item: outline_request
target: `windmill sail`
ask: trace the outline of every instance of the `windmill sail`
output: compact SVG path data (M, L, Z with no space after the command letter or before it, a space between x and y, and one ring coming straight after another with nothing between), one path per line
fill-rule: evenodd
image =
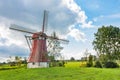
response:
M43 21L42 32L44 33L47 29L48 16L48 11L45 10L44 13Z
M15 24L11 24L10 27L10 29L18 31L24 32L28 33L33 34L37 31L33 30L19 26Z

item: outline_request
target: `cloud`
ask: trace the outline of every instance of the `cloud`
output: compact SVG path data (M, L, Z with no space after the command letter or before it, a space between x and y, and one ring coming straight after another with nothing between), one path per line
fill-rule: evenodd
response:
M103 15L101 15L97 17L93 18L94 23L96 23L96 24L101 26L102 25L108 25L106 26L110 25L117 26L119 27L120 19L120 13L114 13L116 14Z
M92 21L87 22L86 19L87 21L87 16L86 16L84 11L82 10L80 6L77 5L74 1L75 0L65 0L67 1L62 0L63 4L71 11L73 11L71 12L77 16L75 18L76 22L75 20L74 24L78 24L82 25L83 29L85 26L85 28L89 28L93 27L92 22Z
M56 31L62 33L66 33L67 30L69 26L74 24L74 25L78 24L83 25L87 25L85 26L81 26L84 27L92 27L88 25L92 25L93 24L88 24L90 23L86 21L87 17L85 14L85 12L73 1L75 0L65 0L67 1L63 0L39 0L41 1L37 0L33 1L34 0L13 0L12 2L8 0L7 1L7 2L3 0L0 2L3 4L0 9L1 11L0 15L10 19L12 19L23 22L35 25L34 27L42 26L43 14L43 10L47 10L49 11L48 22L48 26L51 30L52 31ZM15 5L12 5L13 4Z
M11 31L8 26L10 26L9 23L11 21L5 20L7 19L2 19L2 21L0 20L1 21L0 24L0 44L1 46L6 45L4 46L9 46L13 44L16 44L14 45L25 47L24 41L26 40L22 38L24 38L24 36L22 34L18 33L15 34L15 32Z
M69 31L70 31L67 35L67 36L71 36L71 37L75 38L76 41L85 41L86 40L85 35L85 34L78 29L76 29L74 25L70 27L69 26Z
M96 26L92 25L92 23L94 22L90 21L86 24L87 23L82 23L84 24L78 26L81 26L83 28L92 28Z
M15 49L13 48L20 49L20 50L12 54L15 54L15 56L18 52L22 52L24 53L25 50L28 50L26 42L24 36L25 33L21 33L9 30L9 28L10 24L14 24L13 23L21 26L39 31L41 31L42 24L43 18L43 12L44 10L48 10L48 24L47 31L48 35L51 35L52 32L55 31L61 36L66 38L69 36L73 37L75 40L80 41L85 41L85 34L78 29L77 30L76 25L81 25L77 27L87 28L91 28L92 24L92 21L87 21L87 17L85 13L81 8L81 7L76 4L74 0L11 0L13 1L5 0L0 0L0 38L0 49L2 50L3 48L8 49L14 50ZM9 51L10 50L6 50L8 53L6 52L4 53L8 54L9 54ZM75 26L71 28L71 25ZM3 53L4 51L2 52L1 50L0 53ZM10 48L14 46L14 48L13 47L12 49ZM22 48L26 48L24 49ZM21 50L23 49L23 51ZM22 53L21 55L23 55ZM10 53L11 54L13 53Z
M27 28L34 28L39 31L40 31L39 25L40 26L42 26L43 14L43 10L47 10L49 11L48 22L48 31L50 35L53 31L55 31L63 35L67 34L67 32L69 32L68 28L72 25L77 25L77 24L81 25L78 27L84 27L86 28L91 27L92 23L91 21L88 22L86 21L87 17L85 14L86 13L82 10L81 10L80 6L77 5L74 1L75 0L65 0L67 1L61 0L40 0L42 1L37 0L33 1L34 0L13 0L12 2L8 0L7 1L2 0L1 3L2 5L0 7L1 12L0 15L1 16L11 21L11 20L13 21L8 24L12 23L16 23L15 24L21 25ZM25 25L28 24L30 25ZM72 35L71 37L73 37ZM12 5L13 4L15 5Z
M67 1L63 0L62 1L63 5L64 5L73 12L78 13L80 13L78 12L82 9L73 1L75 0L65 0Z
M8 58L0 57L0 62L7 62Z
M3 56L8 56L6 57L13 56L27 56L29 54L27 49L26 49L23 47L19 47L16 45L13 44L9 46L2 45L4 46L0 46L0 55Z
M12 31L9 29L10 23L14 22L13 21L5 18L4 17L0 17L0 56L4 58L2 58L1 59L2 62L8 59L5 58L3 57L16 56L27 56L28 54L28 46L27 45L23 34L18 32Z

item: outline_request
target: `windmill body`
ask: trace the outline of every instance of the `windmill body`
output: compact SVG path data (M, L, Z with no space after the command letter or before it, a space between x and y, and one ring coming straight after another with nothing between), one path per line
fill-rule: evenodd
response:
M27 67L29 68L33 68L44 67L49 67L47 55L47 51L46 42L46 38L38 35L40 33L34 33L32 37L34 40L32 40L32 46L29 58L28 59L28 63Z
M46 11L44 11L44 15L43 22L42 31L40 32L36 32L28 31L25 29L20 29L21 28L20 26L13 24L11 25L10 29L19 31L29 33L33 35L31 36L25 36L27 42L30 49L30 55L29 55L27 67L30 68L38 68L45 67L49 67L49 63L48 56L47 52L46 39L49 39L47 38L54 40L52 39L57 40L59 40L65 42L70 42L68 40L60 39L55 37L49 36L44 33L44 30L46 22L46 16L47 18L46 13ZM18 28L16 27L19 27L19 29Z

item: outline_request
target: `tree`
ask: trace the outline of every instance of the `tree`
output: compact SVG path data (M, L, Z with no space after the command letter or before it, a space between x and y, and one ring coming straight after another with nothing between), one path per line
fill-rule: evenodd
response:
M95 38L93 42L94 49L97 51L99 58L101 55L103 59L101 60L106 61L112 61L118 59L120 59L120 28L112 26L112 25L108 26L102 26L102 27L98 29L97 33L94 34Z
M21 66L22 62L21 57L17 56L15 56L15 61L17 66Z
M73 57L71 57L70 60L73 61L76 59Z
M87 65L87 67L92 67L93 65L93 58L94 56L90 54L88 58Z
M85 57L85 61L87 61L88 54L89 56L90 54L87 49L86 49L84 53Z
M15 62L12 56L9 56L9 59L7 61L10 66L15 66Z

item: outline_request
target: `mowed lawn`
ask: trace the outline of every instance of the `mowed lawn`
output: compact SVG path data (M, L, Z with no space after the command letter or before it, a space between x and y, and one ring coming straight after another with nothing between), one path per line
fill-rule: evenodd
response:
M28 69L23 68L17 69L5 70L1 70L0 73L0 80L120 80L120 68L114 69L108 69L102 68L104 69L96 68L91 68L75 67L54 67L50 68L44 68Z

